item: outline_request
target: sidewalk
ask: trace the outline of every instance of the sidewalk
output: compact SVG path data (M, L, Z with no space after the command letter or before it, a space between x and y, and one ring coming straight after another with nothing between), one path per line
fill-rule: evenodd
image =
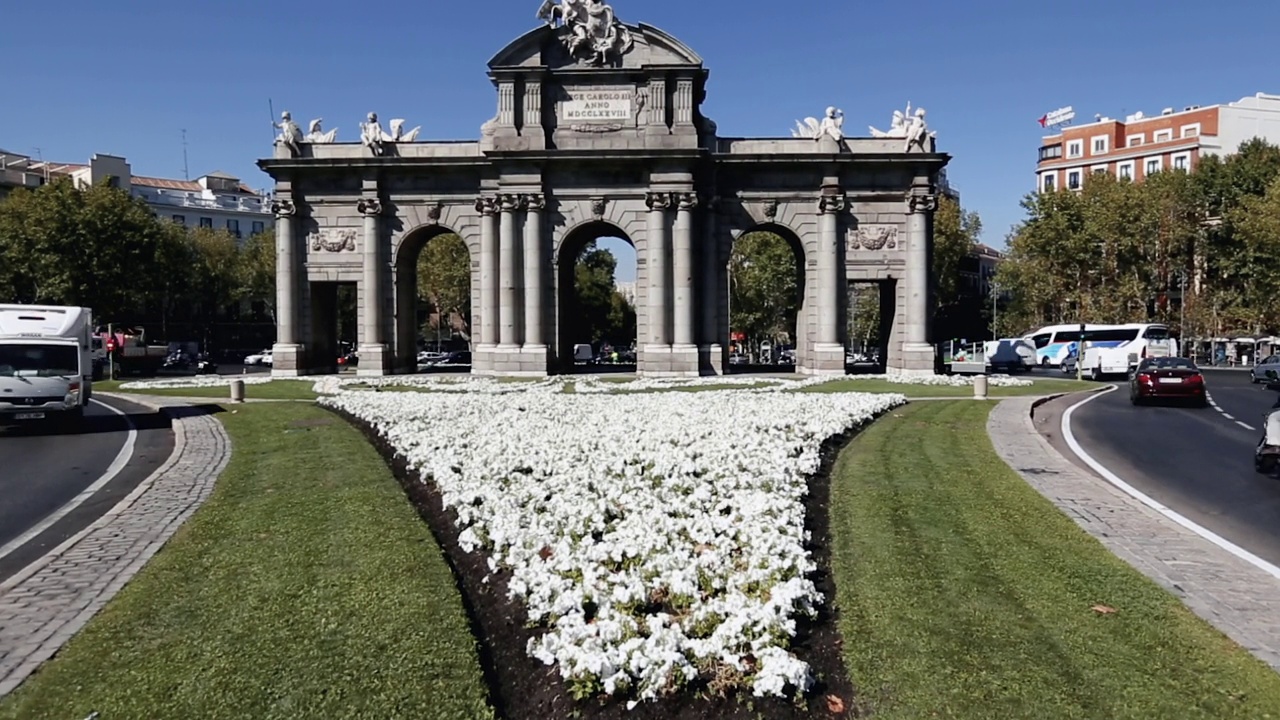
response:
M11 692L76 634L150 559L208 496L231 455L230 441L221 424L210 414L175 398L129 396L130 401L149 406L167 408L172 418L174 449L169 459L122 501L94 523L0 585L0 698Z
M1037 432L1030 414L1036 398L1015 398L1002 401L989 416L988 433L998 455L1027 482L1116 555L1179 598L1191 610L1273 668L1280 670L1280 580L1240 559L1067 460Z

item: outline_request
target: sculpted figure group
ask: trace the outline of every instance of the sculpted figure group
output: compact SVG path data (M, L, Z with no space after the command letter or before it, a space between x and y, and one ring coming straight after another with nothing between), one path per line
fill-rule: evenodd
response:
M544 0L536 16L551 26L561 28L561 39L570 56L591 66L603 66L615 61L634 47L634 39L629 29L617 19L611 6L600 0Z
M280 134L276 137L275 144L287 148L291 157L298 157L301 153L300 148L301 144L330 144L336 142L337 128L325 132L322 128L322 117L310 121L308 133L304 135L298 125L292 118L290 112L286 111L281 114L281 119L278 123L273 120L273 128L280 129ZM383 155L385 143L407 143L416 142L422 126L415 127L407 132L404 131L405 120L398 118L390 120L391 133L384 131L381 127L376 113L369 113L365 122L359 124L361 132L360 142L367 147L375 155Z
M905 111L894 111L890 127L886 132L873 127L868 127L872 138L902 138L905 142L903 152L927 151L927 142L936 138L936 132L929 131L925 120L926 112L923 108L917 108L913 112L909 101ZM796 127L792 129L792 136L799 138L811 138L816 141L825 138L841 141L845 137L843 132L844 112L834 107L828 107L824 118L820 121L811 117L796 122Z

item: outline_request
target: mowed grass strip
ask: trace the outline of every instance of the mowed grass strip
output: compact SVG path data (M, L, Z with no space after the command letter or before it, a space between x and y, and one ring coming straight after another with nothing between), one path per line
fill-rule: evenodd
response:
M838 606L847 666L861 697L878 720L930 718L1176 719L1280 717L1280 676L1186 609L1178 600L1118 559L1024 482L996 456L984 429L992 403L942 402L903 407L871 426L844 451L833 472L831 515Z
M94 392L105 392L176 397L229 399L230 390L228 385L179 388L121 388L121 384L127 384L130 380L123 381L98 381L93 383ZM275 400L315 400L318 396L312 388L315 382L289 379L272 381L265 383L245 383L245 398L250 399Z
M0 705L0 718L118 718L411 718L457 720L492 717L474 640L450 571L427 526L417 516L384 463L357 431L324 410L298 402L242 406L220 415L233 441L233 458L210 499L132 581L63 651Z

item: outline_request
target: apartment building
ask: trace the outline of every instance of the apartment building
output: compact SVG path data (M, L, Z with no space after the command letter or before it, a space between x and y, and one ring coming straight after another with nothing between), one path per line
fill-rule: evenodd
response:
M269 194L252 190L237 178L222 172L209 173L194 180L180 180L134 175L129 163L121 157L96 153L86 165L38 161L19 154L0 151L0 199L17 187L33 189L58 177L70 177L79 187L105 182L117 187L128 187L133 196L141 199L149 205L157 217L189 227L202 227L225 230L239 238L245 238L272 228L274 217L270 211Z
M1063 128L1058 134L1043 137L1036 169L1037 190L1044 192L1062 188L1080 189L1088 173L1109 173L1118 178L1138 182L1147 176L1163 170L1193 171L1203 156L1233 154L1243 142L1259 137L1273 143L1280 143L1280 95L1258 93L1232 103L1202 107L1194 104L1179 110L1164 108L1158 115L1148 116L1138 111L1122 120L1099 116L1091 123Z

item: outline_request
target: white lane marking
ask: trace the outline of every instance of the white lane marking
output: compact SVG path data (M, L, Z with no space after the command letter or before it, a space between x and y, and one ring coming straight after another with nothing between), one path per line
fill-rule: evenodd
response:
M138 433L135 425L125 412L94 399L89 401L124 418L128 426L128 432L124 443L114 459L103 474L94 482L57 510L45 517L42 521L0 548L0 560L9 555L44 532L50 527L85 502L119 474L128 464L132 457Z
M1061 432L1068 446L1080 459L1112 485L1178 524L1204 538L1222 549L1262 570L1276 579L1280 579L1280 568L1198 524L1150 497L1124 481L1087 453L1076 439L1071 429L1071 417L1075 410L1092 401L1114 390L1115 385L1109 389L1091 394L1065 411L1061 421Z
M1206 391L1206 397L1211 407L1222 415L1226 419L1233 422L1243 428L1250 431L1257 431L1254 427L1237 419L1232 415L1228 413L1219 406L1213 398L1211 394Z

